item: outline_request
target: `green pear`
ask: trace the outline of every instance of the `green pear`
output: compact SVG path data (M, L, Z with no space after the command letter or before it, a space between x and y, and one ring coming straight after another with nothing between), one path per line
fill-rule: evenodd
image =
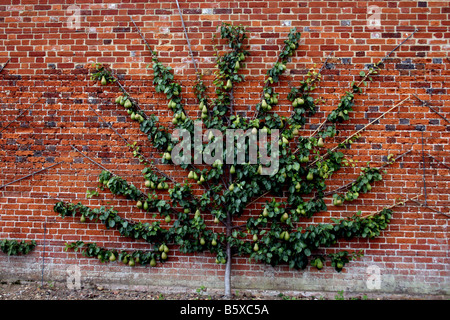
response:
M317 269L321 270L323 267L323 263L321 259L317 259L316 266Z
M228 79L225 87L226 90L230 90L232 87L232 83L230 79Z
M317 144L319 148L320 147L323 147L324 146L324 142L322 137L320 137Z
M123 106L128 109L132 107L132 104L130 100L128 99L127 98Z
M262 102L261 106L263 110L267 110L268 109L268 105L265 99L263 99Z

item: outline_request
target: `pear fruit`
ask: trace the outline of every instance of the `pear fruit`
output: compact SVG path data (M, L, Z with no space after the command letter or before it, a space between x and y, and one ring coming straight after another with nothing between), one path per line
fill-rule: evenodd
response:
M143 206L143 205L142 201L138 200L136 204L137 209L138 208L142 208Z
M226 90L230 90L232 87L232 83L230 79L228 79L225 87Z
M162 252L161 257L162 260L166 260L168 257L166 253L167 252Z
M268 106L268 105L265 99L263 99L261 106L263 110L267 110Z
M104 85L108 84L107 83L107 81L104 75L101 80L101 84Z
M317 269L320 270L323 268L323 263L321 259L317 259L316 266Z
M262 165L259 165L258 170L257 168L257 172L260 176L262 173Z
M172 222L171 221L171 218L168 214L165 218L165 222L168 223Z
M109 258L109 261L113 262L116 261L116 257L115 257L114 253L112 253Z
M312 181L314 176L313 177L313 173L310 171L307 176L307 180L310 181Z
M235 168L233 164L230 169L230 173L233 174L235 173Z
M155 267L156 265L156 261L153 257L150 261L150 265L151 267Z
M324 142L322 137L320 137L317 144L318 147L323 147L324 146Z
M84 223L86 220L86 218L83 214L80 219L81 220L79 221Z
M128 99L127 98L123 106L128 109L132 107L132 104L130 100Z

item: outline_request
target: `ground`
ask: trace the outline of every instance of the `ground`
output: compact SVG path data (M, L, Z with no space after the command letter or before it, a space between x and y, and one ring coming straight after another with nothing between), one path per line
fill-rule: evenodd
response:
M96 285L83 286L78 290L72 289L68 289L66 283L46 283L42 284L41 282L9 283L4 282L0 284L0 300L219 300L224 299L223 292L219 290L210 290L206 288L200 288L176 292L160 289L135 290L119 288L107 288ZM236 300L331 300L338 299L343 301L344 297L343 292L328 294L265 292L244 292L235 290L231 299ZM350 297L345 297L345 299L373 299L364 294L355 294Z
M203 287L195 289L186 289L182 291L175 291L165 288L141 289L107 288L97 285L91 285L83 286L77 290L68 288L66 283L40 282L0 282L0 300L218 300L225 299L221 290L211 290ZM399 295L379 295L371 293L344 293L344 291L323 293L293 292L282 292L252 291L246 292L234 290L231 300L415 300L448 299L448 297Z

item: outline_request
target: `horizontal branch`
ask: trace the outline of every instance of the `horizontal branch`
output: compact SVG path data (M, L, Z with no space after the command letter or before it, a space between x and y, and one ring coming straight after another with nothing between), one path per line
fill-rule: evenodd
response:
M403 205L407 202L412 201L413 201L422 195L421 193L420 195L416 195L416 196L412 198L408 198L404 200L402 200L390 206L385 208L386 209L391 209L398 206ZM362 218L366 218L372 216L373 216L379 213L380 212L374 212L361 217Z
M335 193L346 189L353 185L356 181L356 180L349 183L334 190L330 191L324 193L324 196L328 196ZM401 154L394 159L389 162L386 163L379 167L378 170L380 170L385 167L399 159L409 153L413 151L413 149L411 149Z
M32 173L25 176L12 181L1 186L0 185L0 189L2 189L7 186L19 181L23 180L27 178L35 175L39 173L47 170L60 164L64 162L65 161L61 161L59 162L54 164L48 167L44 168Z
M28 110L32 107L42 99L42 97L39 97L38 100L33 103L25 109L21 111L19 115L5 126L5 127L0 130L0 133L7 129L7 128L19 118Z
M371 125L383 117L394 109L398 107L402 104L409 99L410 99L411 95L409 95L409 96L398 103L372 121L359 130L354 133L329 151L332 152L346 143L352 138L361 132L365 130ZM318 158L310 164L307 166L309 167L313 166L317 161L322 160L330 154L328 153ZM298 149L293 153L295 153L300 149Z

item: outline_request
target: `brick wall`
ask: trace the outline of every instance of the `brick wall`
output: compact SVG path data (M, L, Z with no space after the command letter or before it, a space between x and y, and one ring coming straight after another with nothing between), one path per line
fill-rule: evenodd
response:
M45 280L65 280L67 267L74 264L80 267L83 281L88 282L151 286L222 287L224 266L215 264L212 254L180 254L174 246L168 262L155 268L105 264L77 253L64 251L64 243L71 241L95 242L105 247L131 250L149 248L144 242L121 237L117 230L108 230L100 223L79 223L78 219L58 217L52 209L55 202L50 196L91 206L112 205L119 210L121 216L139 221L153 221L151 216L135 209L134 204L104 191L97 197L86 199L86 191L95 189L100 169L69 147L74 144L96 161L144 190L142 168L123 141L90 110L90 105L129 141L137 141L148 158L160 157L134 123L113 102L119 91L116 85L101 87L89 79L87 67L93 62L104 63L116 71L122 83L146 112L158 115L162 123L172 120L165 98L154 92L152 70L146 69L152 58L129 19L131 15L162 62L173 67L176 78L183 86L183 94L191 116L198 115L193 88L195 73L175 1L67 1L63 4L53 1L1 0L0 5L0 65L10 59L0 76L0 124L3 129L23 110L29 109L0 134L0 185L61 161L65 162L48 170L0 189L0 238L36 240L39 245L29 256L11 257L0 254L0 279L40 280L43 256ZM410 94L415 94L435 109L444 119L413 97L370 127L350 150L343 150L347 157L358 161L356 168L343 168L330 182L329 190L353 180L368 160L375 166L381 165L388 155L412 151L387 168L384 179L374 185L373 191L342 207L333 207L328 197L329 211L317 214L306 223L330 222L330 217L349 216L359 210L369 213L393 204L397 198L408 198L425 192L423 180L425 176L427 205L448 215L449 202L450 100L448 96L450 61L448 57L450 32L449 1L179 1L196 61L213 93L214 52L211 42L217 26L222 21L247 25L251 55L242 71L247 79L234 91L237 112L250 115L261 94L266 71L272 66L290 28L295 27L302 32L300 46L288 65L289 72L276 88L281 93L277 111L287 116L292 108L285 96L292 86L296 86L314 64L319 68L329 54L333 52L323 72L323 80L315 95L326 99L314 117L310 118L302 134L307 135L335 108L340 96L367 65L376 62L417 28L415 35L391 55L382 71L356 99L356 106L349 122L338 126L341 138L349 135ZM409 201L405 206L396 207L390 226L376 239L343 241L324 252L364 250L365 256L346 265L342 273L335 272L328 260L322 272L310 267L302 271L251 263L245 257L233 258L233 288L254 288L279 290L346 291L449 294L448 217ZM366 286L367 268L373 265L380 268L381 289L372 290ZM181 182L187 177L187 172L159 163L158 167ZM74 30L67 27L74 11L68 11L70 4L80 9L80 26ZM267 196L249 206L244 217L258 214ZM381 26L370 29L370 22L378 19Z

